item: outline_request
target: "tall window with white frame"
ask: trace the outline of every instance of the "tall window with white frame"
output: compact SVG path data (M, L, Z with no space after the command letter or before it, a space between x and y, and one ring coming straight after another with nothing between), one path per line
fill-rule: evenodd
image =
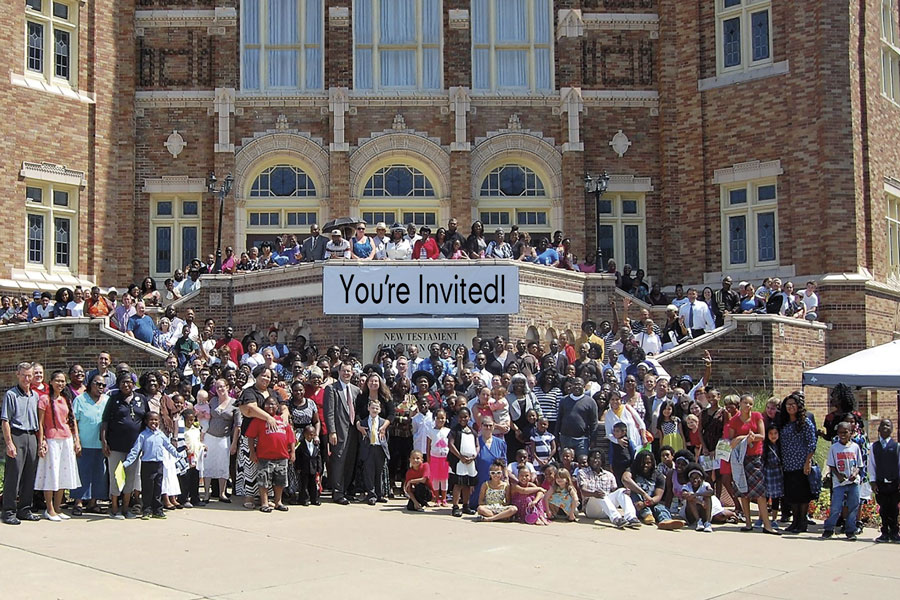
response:
M723 244L723 269L745 269L778 265L778 228L777 209L778 201L777 184L775 180L761 180L740 183L732 186L722 186L721 193Z
M78 13L80 1L76 0L25 0L25 73L30 76L40 78L49 83L62 84L72 87L76 85L77 73Z
M241 0L241 88L246 91L286 90L299 91L322 90L324 86L323 45L324 29L323 0Z
M889 194L886 195L887 216L888 256L888 264L890 275L896 278L900 278L900 196Z
M354 90L440 90L442 86L441 36L443 27L442 0L353 0L354 76Z
M895 103L900 104L900 33L898 33L898 17L897 0L881 0L881 49L882 71L882 94Z
M195 258L201 258L201 194L187 194L182 196L174 195L155 195L151 200L151 272L154 277L161 278L171 277L175 270L184 268Z
M548 91L553 89L553 66L552 3L548 0L472 0L472 52L473 90L477 92L499 90L522 93Z
M518 225L521 231L529 233L535 246L540 237L549 237L553 227L547 191L542 178L529 167L513 163L506 163L492 168L483 179L479 190L478 217L488 232L499 227L507 230L513 225Z
M717 73L722 74L743 71L772 63L773 59L771 0L716 0Z
M246 247L258 246L264 241L274 242L274 237L285 234L294 234L301 242L309 233L309 226L319 222L319 202L316 186L312 179L300 166L283 163L277 163L262 169L252 183L249 192L251 201L247 203L246 224Z
M390 225L394 222L419 226L427 225L433 229L437 224L438 209L434 187L428 176L416 167L404 164L393 164L378 168L368 179L362 191L362 198L360 204L360 218L368 224L383 222Z
M26 180L26 208L25 212L26 246L25 264L27 269L41 270L50 273L63 273L76 274L78 269L77 259L78 215L78 192L77 188L43 182Z
M646 269L646 247L645 198L643 194L606 192L602 197L600 203L601 224L600 229L600 246L604 259L615 259L620 270L626 264L630 265L633 273L640 268Z

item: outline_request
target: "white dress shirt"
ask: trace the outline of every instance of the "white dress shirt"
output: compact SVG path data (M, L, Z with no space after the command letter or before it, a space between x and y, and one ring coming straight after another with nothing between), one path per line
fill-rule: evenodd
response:
M689 329L702 329L707 332L709 332L715 329L715 320L710 309L704 301L697 300L693 303L688 302L682 305L679 310L679 316L684 316L684 325ZM693 319L690 317L693 312Z

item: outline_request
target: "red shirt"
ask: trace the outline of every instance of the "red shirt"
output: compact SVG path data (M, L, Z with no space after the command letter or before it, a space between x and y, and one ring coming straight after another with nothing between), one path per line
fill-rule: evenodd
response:
M51 410L51 401L48 395L40 394L39 399L38 408L44 411L43 431L45 439L63 439L72 437L72 432L69 427L68 422L69 412L66 400L61 396L52 402L52 413Z
M440 251L434 238L429 237L424 243L421 239L416 242L413 249L412 259L417 260L422 258L421 254L422 254L423 249L427 259L437 259L440 255Z
M425 478L425 484L430 486L430 482L431 478L430 473L430 468L429 463L423 462L419 469L408 469L405 476L404 483L407 483L412 480L415 479Z
M731 430L732 434L730 439L745 435L751 432L755 433L759 433L760 429L760 424L763 423L763 418L760 412L751 412L749 421L745 423L741 418L740 412L727 422L727 429ZM760 440L754 444L748 445L746 456L761 456L763 451L763 441Z
M283 422L281 415L275 415L274 418L278 425L276 431L267 431L265 420L256 418L252 419L245 435L249 438L258 438L256 450L257 457L261 459L276 460L289 458L291 450L295 440L292 428Z
M215 346L215 350L223 346L228 346L231 356L231 360L236 364L240 364L240 359L244 352L241 342L233 338L227 342L223 338L216 341Z
M327 435L328 431L325 419L324 418L324 388L313 388L307 385L308 386L304 386L305 393L304 394L306 398L313 401L317 408L319 419L321 435Z

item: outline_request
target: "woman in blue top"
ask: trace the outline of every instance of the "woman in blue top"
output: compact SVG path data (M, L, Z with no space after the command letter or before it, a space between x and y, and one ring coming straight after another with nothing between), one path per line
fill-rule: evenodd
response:
M794 533L805 533L808 528L807 522L808 504L814 497L811 490L809 477L817 441L816 430L807 413L803 396L795 391L782 401L779 414L776 420L780 428L780 438L784 476L783 503L791 508L794 520L787 531Z
M82 486L72 491L72 496L76 501L72 514L79 517L85 510L90 513L102 514L102 510L97 507L97 500L108 498L108 485L105 459L100 438L100 428L104 411L108 400L105 377L98 373L93 376L85 392L77 396L73 402L73 411L78 427L82 449L77 458L77 465ZM88 501L87 509L83 505L84 501Z
M354 259L365 260L372 260L374 257L374 248L371 239L365 234L366 228L366 223L358 223L355 236L351 241L351 254Z
M473 487L469 502L470 507L477 510L480 491L483 483L487 482L490 478L489 472L492 464L497 460L506 461L507 446L502 436L494 436L494 422L490 415L482 417L478 450L475 460L477 483Z

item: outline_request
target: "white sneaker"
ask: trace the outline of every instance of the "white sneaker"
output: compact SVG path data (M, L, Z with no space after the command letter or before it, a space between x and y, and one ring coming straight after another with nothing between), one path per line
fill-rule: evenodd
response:
M702 520L701 521L700 519L697 523L696 527L696 531L703 532L706 525L705 524Z
M53 515L51 516L48 511L45 510L42 516L45 519L54 522L61 522L62 520L59 515Z
M709 533L713 532L712 524L709 522L707 522L704 527L703 530L704 532Z
M70 520L71 518L71 516L67 514L61 512L56 514L63 520Z

